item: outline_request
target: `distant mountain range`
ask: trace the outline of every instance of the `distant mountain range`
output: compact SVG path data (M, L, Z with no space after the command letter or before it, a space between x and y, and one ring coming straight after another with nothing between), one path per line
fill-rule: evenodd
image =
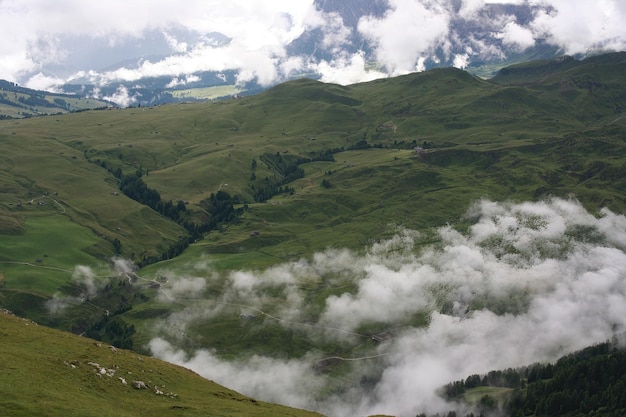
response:
M117 106L113 102L92 98L87 94L78 91L74 94L68 94L54 93L26 88L4 80L0 80L0 119L13 118L25 118L35 116L50 114L59 114L84 110Z
M526 44L504 35L503 22L508 22L521 30L527 30L535 17L539 6L531 4L487 4L474 11L465 11L466 6L458 0L436 9L437 16L442 18L446 28L431 38L427 50L422 52L416 66L412 56L414 70L425 70L438 67L458 67L482 78L492 78L500 68L518 63L541 59L552 59L563 54L562 49L545 39L532 39ZM201 71L190 74L156 76L130 81L112 79L105 82L97 82L87 77L79 77L54 89L58 93L68 94L75 98L96 98L91 101L76 102L68 107L68 98L60 96L37 102L37 97L50 94L32 91L22 98L5 95L0 107L0 114L6 117L25 117L33 115L70 111L115 104L122 107L133 106L148 106L180 102L198 101L257 93L268 87L260 85L256 79L244 83L238 82L239 72L236 68L219 71ZM359 54L370 68L380 70L380 74L396 75L407 71L393 67L389 59L380 58L382 48L388 54L395 46L381 46L380 27L367 31L365 25L375 26L397 11L388 2L359 0L315 0L318 11L335 18L339 29L326 26L308 28L287 46L285 55L313 63L327 62L332 63ZM150 56L128 58L101 71L115 71L121 69L136 70L146 61L160 62L165 56ZM278 81L301 78L322 79L313 65L290 73L287 78ZM228 44L231 39L220 33L213 33L208 37L216 44ZM414 34L406 34L406 48L419 41ZM427 20L430 10L424 9L422 14L416 12L415 17ZM575 56L580 59L601 51L589 51ZM8 94L14 86L4 83L1 88ZM433 31L438 28L433 22Z

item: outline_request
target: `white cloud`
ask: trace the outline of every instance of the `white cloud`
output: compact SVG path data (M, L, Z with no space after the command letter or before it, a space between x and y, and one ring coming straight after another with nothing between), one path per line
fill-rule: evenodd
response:
M186 76L178 78L179 77L174 77L169 83L164 86L167 88L172 88L187 85L187 84L197 82L201 80L199 76L193 75L186 75Z
M160 75L190 74L188 67L205 69L193 61L193 57L215 58L205 49L215 45L206 45L201 42L193 45L178 40L169 32L170 28L183 27L198 34L221 33L234 40L228 45L224 45L217 55L224 57L212 67L243 69L253 76L259 76L266 84L271 76L266 68L255 72L254 67L260 57L265 63L284 54L284 47L304 31L306 22L315 11L312 7L313 1L297 1L250 2L245 0L227 2L198 0L186 2L184 7L170 0L125 2L116 0L104 3L92 1L79 2L67 0L52 3L40 0L34 0L26 3L15 0L5 0L0 5L0 26L4 41L0 47L0 53L11 61L0 66L0 78L15 79L24 71L28 72L51 60L60 60L64 59L60 35L68 37L107 37L114 48L119 40L134 38L141 43L144 32L160 28L170 48L177 54L182 54L194 48L195 53L170 58L165 62L142 68ZM133 76L131 72L120 71L116 74L104 74L103 79L115 78L127 79ZM211 59L204 62L211 70Z
M500 36L503 42L507 46L511 46L517 49L522 50L534 46L535 42L534 36L531 30L521 26L514 22L509 22L504 27Z
M175 280L170 289L168 290L170 297L177 298L197 298L202 297L207 285L205 279L200 277L196 277L190 278L185 277Z
M274 317L264 319L302 333L302 337L326 338L341 343L350 334L353 342L360 338L355 334L363 325L377 323L392 332L392 340L379 345L372 359L355 360L352 373L346 374L341 396L324 396L322 387L331 384L322 374L313 374L310 368L324 357L323 352L311 352L299 359L283 360L254 356L235 363L220 359L218 353L201 350L188 355L174 346L177 332L163 332L172 340L154 339L150 346L156 356L189 367L211 379L258 398L318 410L332 416L386 414L402 416L446 411L450 408L435 393L442 384L478 373L550 360L626 331L626 217L604 210L599 218L589 213L576 201L558 200L517 204L480 201L469 209L467 215L474 223L464 235L449 226L438 229L439 243L424 248L418 245L422 235L407 230L393 238L374 245L363 256L347 251L329 251L314 255L311 260L285 264L262 272L240 271L227 276L229 291L220 300L222 308L236 306L256 313L270 308ZM216 317L221 307L213 300L174 314L167 321L170 329L182 329L197 317ZM308 309L302 283L313 280L336 295L327 296L321 314L303 317L302 311ZM372 391L358 385L363 374L373 375L377 383ZM413 326L413 316L430 312L429 324ZM270 367L294 383L282 385Z
M548 41L561 47L567 54L583 53L591 49L607 49L624 50L626 46L626 27L624 23L626 19L626 3L619 0L602 0L590 2L585 0L545 0L541 2L545 7L537 13L531 27L537 36L546 37Z
M177 349L163 339L155 338L149 342L149 347L155 356L168 359L170 362L188 367L192 369L208 379L219 381L224 385L232 387L236 386L242 391L256 398L262 398L270 402L280 402L287 405L298 406L302 398L320 390L324 387L324 378L317 376L312 372L307 362L299 360L283 360L266 357L255 356L240 362L226 362L221 360L208 350L199 350L189 357L184 351ZM272 379L273 383L268 383L268 377Z
M136 97L130 95L128 89L122 85L117 88L115 92L109 95L105 95L101 97L95 96L94 97L109 101L114 103L122 107L127 107L131 105L137 101Z
M258 2L235 0L226 3L216 0L188 0L183 7L171 0L133 1L112 0L107 2L64 0L52 2L44 0L3 0L0 4L0 56L0 78L47 89L63 80L81 80L101 85L117 81L135 81L145 77L167 76L180 81L184 76L202 71L236 70L240 84L254 80L266 86L312 70L327 80L343 83L350 83L425 69L428 62L444 62L463 68L474 58L504 57L501 46L522 50L543 38L570 54L599 49L626 50L626 3L620 0L502 0L380 0L371 6L379 13L357 16L358 27L348 27L337 11L323 12L313 0ZM526 9L530 20L486 12L493 3L513 4ZM307 55L288 55L289 44L309 32ZM136 65L112 69L103 69L143 55L145 59Z
M44 90L55 92L55 87L64 84L65 80L61 78L57 77L47 76L40 72L32 76L28 81L26 85L27 88L35 89Z
M464 69L468 66L470 61L470 57L468 53L464 53L466 54L456 54L454 57L453 61L453 65L455 68Z
M183 53L187 51L189 46L186 42L180 42L173 36L163 31L163 35L172 51L173 51L177 53Z
M477 14L484 6L487 1L483 0L463 0L461 6L459 10L459 16L465 19L470 19L475 18Z
M373 43L377 60L386 67L392 75L404 74L416 70L419 58L430 55L435 48L443 44L448 33L450 17L448 11L442 6L434 2L406 0L389 0L391 8L382 18L367 16L360 19L358 29L364 37Z
M351 34L352 30L344 24L343 18L337 13L329 13L318 12L314 13L310 13L306 22L311 30L319 28L322 30L324 36L322 42L323 47L330 48L334 53L341 53L341 47L346 43Z
M344 85L360 82L364 82L386 77L385 73L379 70L373 68L369 69L362 52L358 52L350 56L344 57L340 57L330 62L323 60L316 64L312 65L312 69L321 75L321 81L331 83L336 83Z
M72 272L71 281L80 294L73 296L69 296L58 293L45 302L45 306L52 315L61 313L70 306L81 304L98 295L105 286L110 283L110 278L114 276L120 276L122 271L131 272L133 263L121 258L112 258L113 269L103 267L98 268L98 274L91 266L81 265L77 265Z

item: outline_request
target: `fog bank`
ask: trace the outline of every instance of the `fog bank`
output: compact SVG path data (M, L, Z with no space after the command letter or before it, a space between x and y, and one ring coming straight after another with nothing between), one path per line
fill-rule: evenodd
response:
M200 303L161 322L160 335L148 344L154 356L191 368L203 376L258 399L315 410L334 416L370 415L380 413L409 417L421 412L442 412L451 408L436 395L436 390L446 383L477 373L551 360L626 331L626 217L604 210L596 215L589 213L576 201L557 199L543 202L515 204L479 201L467 211L468 227L445 226L436 230L436 243L421 246L422 233L404 230L393 238L374 245L361 254L333 249L298 262L285 264L263 271L236 271L225 277L227 290L213 303ZM341 381L342 388L327 393L328 377L313 366L330 353L315 350L298 359L254 356L235 362L224 361L209 347L188 353L176 346L185 334L185 319L219 315L220 306L228 305L274 320L281 325L328 342L341 343L358 335L371 322L388 329L390 340L371 345L372 358L352 361L353 371ZM310 305L306 305L307 291L302 281L314 279L330 287L337 285L311 323ZM179 287L172 286L172 294L203 294L206 284L183 277ZM363 384L363 375L375 375L374 384ZM420 315L428 317L425 323L414 319ZM272 317L260 314L271 307ZM208 286L215 276L207 278Z

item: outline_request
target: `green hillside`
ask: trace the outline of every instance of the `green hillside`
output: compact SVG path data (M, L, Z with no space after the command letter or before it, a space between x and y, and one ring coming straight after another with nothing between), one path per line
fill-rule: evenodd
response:
M254 259L260 267L304 256L329 246L357 248L393 233L392 223L418 229L457 221L471 202L482 197L520 201L573 194L591 210L606 206L621 213L625 204L624 106L626 89L623 78L624 54L613 54L574 63L537 62L505 70L493 82L481 80L457 69L441 69L345 87L306 80L287 82L257 96L218 102L90 112L1 122L0 214L3 218L0 244L7 289L32 289L33 273L45 267L62 269L52 273L59 280L39 287L42 295L51 294L77 263L102 263L117 252L139 264L172 257L192 240L197 241L189 253L213 254L217 268L231 268ZM177 217L167 217L121 193L117 176L140 172L147 187L158 192L161 202L184 203L185 210ZM207 225L212 215L206 210L210 195L220 191L227 192L236 207L246 208L242 215L201 238L192 226ZM84 238L70 238L63 260L53 255L58 246L54 229L64 222ZM554 73L556 65L561 71L541 82L535 74ZM568 83L566 91L555 87L555 78ZM598 87L578 82L581 76ZM32 263L27 267L9 262Z
M123 255L136 261L162 253L185 233L179 226L121 195L116 196L118 181L112 173L119 168L126 175L141 169L145 184L159 193L162 201L184 201L190 211L188 218L201 222L202 202L221 189L249 206L240 223L226 232L245 247L251 230L267 229L267 220L276 221L271 233L273 242L287 240L289 247L307 246L291 253L282 253L271 243L269 252L283 260L327 247L326 230L332 228L350 236L337 245L356 247L384 232L390 222L401 222L409 227L430 226L457 219L473 199L485 196L520 200L574 193L588 207L607 206L618 211L623 208L620 153L624 111L623 54L576 65L576 74L563 73L571 83L566 92L554 87L553 81L520 87L527 74L509 75L506 84L479 80L460 70L442 69L346 87L305 80L291 81L257 96L220 102L92 112L7 122L0 125L2 138L2 213L8 233L21 230L32 215L63 215L110 241L120 239ZM301 168L305 173L287 184L278 164ZM92 254L111 255L103 238ZM577 81L583 75L602 87L591 89ZM408 204L429 207L428 211L409 215ZM42 196L48 204L34 208L24 204ZM369 222L371 233L364 233L359 224ZM282 185L289 185L289 193L275 194ZM268 205L268 196L284 205ZM418 155L414 149L418 145L424 148ZM303 243L293 245L294 235ZM365 234L355 241L354 234Z
M296 269L299 261L330 248L361 252L405 228L420 231L419 244L438 244L433 228L449 224L462 233L471 220L463 216L479 198L515 202L574 197L593 214L605 207L617 213L626 212L626 53L617 53L576 61L565 59L533 62L504 69L492 80L482 80L455 68L440 69L348 86L333 85L305 79L287 82L258 95L215 102L91 111L0 122L0 306L38 322L144 352L166 318L205 307L213 312L187 324L183 347L188 351L210 347L219 358L234 359L258 355L300 359L312 351L321 357L366 357L377 352L370 335L383 334L391 324L374 320L357 329L348 343L334 343L312 336L305 327L318 321L327 299L357 292L356 284L341 270L326 273L314 271L283 287L255 286L258 304L248 304L229 292L234 270L256 271L270 281L275 278L272 268L287 262ZM282 297L293 284L306 305L291 328L278 316L288 301ZM347 361L331 361L320 368L340 382L351 372ZM393 324L396 328L426 326L429 312L422 311ZM193 286L196 278L204 282L194 294L176 287L177 283ZM164 300L169 291L182 291L184 296ZM241 321L253 311L258 322ZM330 382L327 392L341 391Z
M456 381L446 385L442 390L447 398L453 402L476 404L478 409L485 414L498 413L513 416L600 416L605 417L622 416L626 411L625 385L626 381L626 352L615 341L595 345L563 357L553 363L536 363L522 368L492 371L484 375L472 375L463 380Z
M0 119L16 119L53 114L61 114L92 109L111 107L112 103L102 100L76 95L45 92L22 87L10 82L0 80Z
M186 369L151 358L142 356L88 339L40 326L33 322L0 312L0 331L3 341L0 345L0 366L2 370L0 381L0 408L3 414L13 416L129 416L261 416L315 416L319 414L261 402L215 384Z

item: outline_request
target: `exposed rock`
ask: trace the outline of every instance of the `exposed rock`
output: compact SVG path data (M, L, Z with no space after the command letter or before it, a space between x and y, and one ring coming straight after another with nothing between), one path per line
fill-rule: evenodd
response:
M148 388L146 384L142 381L134 381L133 383L133 387L137 389L146 389Z

